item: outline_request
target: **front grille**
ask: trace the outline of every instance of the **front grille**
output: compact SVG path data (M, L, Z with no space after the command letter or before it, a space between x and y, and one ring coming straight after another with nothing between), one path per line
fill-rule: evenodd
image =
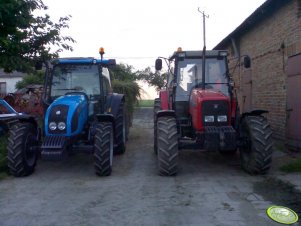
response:
M227 117L227 122L218 122L217 120L217 116L221 115L225 115L228 117L229 107L228 103L227 101L219 100L209 100L203 102L201 111L202 113L201 115L204 127L205 126L223 126L228 125L229 117L228 119ZM214 122L205 122L204 117L207 116L214 116Z
M69 106L65 105L57 105L53 107L52 108L49 115L48 124L48 126L50 122L56 122L57 124L60 122L65 122L66 126L67 124L67 118L68 114ZM57 129L53 131L48 128L48 133L55 134L64 134L66 133L67 125L66 128L63 130L59 130L57 127Z

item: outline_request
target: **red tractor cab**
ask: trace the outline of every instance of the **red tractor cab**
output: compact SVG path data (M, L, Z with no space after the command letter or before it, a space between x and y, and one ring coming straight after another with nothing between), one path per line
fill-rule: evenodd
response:
M167 85L165 90L160 91L159 98L155 99L154 116L154 146L155 152L158 156L160 175L174 175L177 173L178 157L178 149L191 148L203 149L209 151L217 151L227 154L234 154L239 147L243 157L242 162L243 168L253 174L266 172L270 166L272 149L271 140L271 131L266 119L261 115L267 111L257 110L240 115L236 98L234 94L231 80L229 75L227 63L227 52L217 50L205 51L183 51L180 49L167 59L168 71ZM258 128L253 129L248 121L252 118L260 122L260 130L269 135L264 143L263 147L258 147L254 134ZM159 57L156 61L156 70L161 70L162 66L162 61ZM254 147L256 154L258 148L260 149L254 158ZM261 154L268 158L260 158ZM263 129L267 125L268 129ZM258 160L259 165L255 162Z

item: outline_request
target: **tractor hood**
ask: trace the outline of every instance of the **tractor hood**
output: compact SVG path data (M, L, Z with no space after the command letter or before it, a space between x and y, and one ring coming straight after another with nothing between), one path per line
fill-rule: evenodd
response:
M83 129L84 126L87 121L88 117L88 101L87 97L83 94L67 94L69 95L62 96L56 99L48 108L46 112L45 119L45 135L58 135L71 136L79 134Z
M192 90L190 98L189 107L189 111L192 118L192 122L194 127L197 131L203 131L205 126L226 126L230 125L230 97L221 92L214 90L207 89L207 90L197 88ZM227 121L220 122L206 123L204 116L209 116L214 117L215 121L219 116L223 116Z
M204 99L209 100L229 100L229 97L228 97L223 93L219 91L209 89L205 89L205 90L198 88L194 88L191 93L191 97Z

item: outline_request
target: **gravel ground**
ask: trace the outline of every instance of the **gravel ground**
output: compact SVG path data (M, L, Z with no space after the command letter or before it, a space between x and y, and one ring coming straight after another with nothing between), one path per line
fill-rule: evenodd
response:
M21 178L10 177L0 181L0 226L17 225L37 225L41 226L52 225L145 225L217 225L221 226L246 225L280 225L270 220L266 215L266 209L270 206L276 204L288 205L291 196L290 192L275 185L264 176L251 176L243 172L240 168L238 156L231 158L226 158L216 153L209 153L193 150L183 150L180 154L180 171L177 177L162 177L157 175L156 157L153 153L153 135L152 108L141 108L136 110L125 155L114 156L113 171L111 177L97 177L94 173L92 156L86 155L76 155L63 162L47 162L39 161L35 173L29 177ZM277 197L271 196L270 193L278 193ZM271 186L271 189L266 189L267 185Z

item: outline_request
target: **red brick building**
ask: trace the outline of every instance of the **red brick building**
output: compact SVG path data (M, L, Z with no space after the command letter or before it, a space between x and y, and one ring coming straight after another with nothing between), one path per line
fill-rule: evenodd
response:
M301 0L268 0L256 10L238 27L230 34L221 41L214 49L228 49L229 53L229 69L235 82L235 87L239 100L241 111L246 111L252 109L265 109L269 111L267 116L274 132L275 138L285 140L288 144L301 148ZM242 64L245 54L251 58L251 68L245 69Z

